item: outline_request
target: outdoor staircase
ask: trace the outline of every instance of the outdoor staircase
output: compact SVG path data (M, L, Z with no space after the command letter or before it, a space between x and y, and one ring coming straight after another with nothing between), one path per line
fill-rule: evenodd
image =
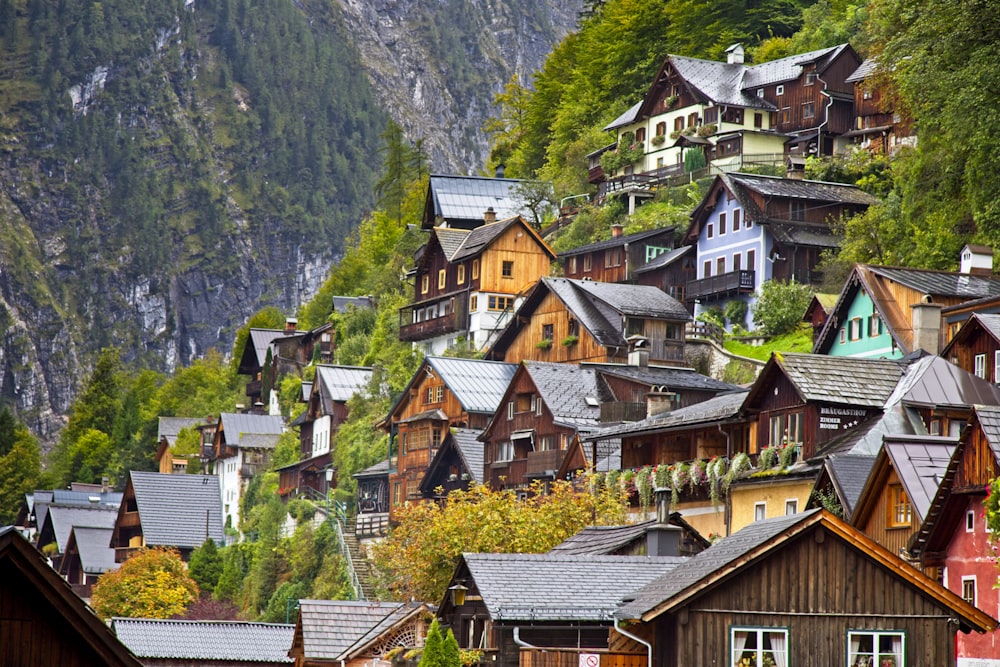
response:
M374 574L371 562L367 556L355 534L356 517L352 516L346 519L343 532L343 538L348 551L357 581L360 585L363 599L368 600L376 600L376 591Z

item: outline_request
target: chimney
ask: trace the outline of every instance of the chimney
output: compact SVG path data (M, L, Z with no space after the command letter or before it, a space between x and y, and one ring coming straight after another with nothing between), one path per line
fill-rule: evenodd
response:
M788 179L803 180L805 175L805 157L801 156L788 156L785 161L786 167L786 178Z
M290 317L285 319L285 332L295 332L297 329L297 319Z
M648 368L649 355L647 339L639 335L628 336L627 341L629 345L628 360L628 365L641 368Z
M654 388L654 391L646 392L647 414L647 418L662 414L669 412L673 409L676 396L675 392L666 391L659 388Z
M742 45L738 43L732 45L726 49L727 59L728 64L744 64L744 49Z
M993 249L988 246L968 244L961 250L960 263L960 272L964 274L988 276L992 274L993 266Z
M658 488L654 490L656 507L656 522L647 529L646 534L647 556L651 557L674 556L680 556L683 531L680 527L669 524L670 511L669 506L670 490L666 488Z
M497 218L496 214L493 207L488 207L484 214L484 220L485 224L491 224L496 222Z
M109 476L102 476L101 481L101 493L107 493L110 491Z
M920 348L933 355L937 355L941 348L940 338L941 334L941 316L942 304L932 303L930 295L924 295L920 303L911 305L911 326L913 334L912 352Z
M623 225L619 223L616 223L611 226L612 234L612 238L620 238L623 234Z
M499 162L495 169L495 178L504 178L505 170L505 164Z

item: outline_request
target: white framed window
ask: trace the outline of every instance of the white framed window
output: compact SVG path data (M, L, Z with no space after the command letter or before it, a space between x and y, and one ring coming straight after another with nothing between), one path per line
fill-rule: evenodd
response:
M788 638L788 628L780 628L730 627L730 645L732 650L730 663L731 667L741 667L741 665L777 665L784 666L789 665Z
M763 521L766 517L766 502L756 502L754 506L754 521Z
M848 631L848 667L878 667L884 664L891 664L897 667L904 667L905 649L905 633L900 631L877 631L860 630L856 631Z
M973 606L977 606L977 584L975 575L963 576L961 579L961 597L967 602Z
M498 444L497 459L498 462L504 462L513 460L514 456L514 447L512 441L503 441Z
M862 337L862 320L859 316L851 319L849 323L850 330L849 334L849 338L851 341L860 340Z
M797 499L789 499L785 501L785 516L797 514L798 501Z
M880 317L878 313L873 313L869 318L868 322L869 326L869 337L876 337L882 334L882 325Z
M977 377L985 379L986 369L986 354L977 354L974 358L974 373Z
M543 416L543 402L540 396L535 397L535 411L537 416Z
M994 351L994 370L993 381L996 382L1000 376L1000 350Z
M514 414L514 410L515 406L513 401L509 401L508 404L507 420L513 420Z
M756 96L759 98L763 98L764 96L764 90L763 88L759 88L756 92Z
M974 532L975 526L975 512L969 509L966 514L965 528L966 532L970 533Z
M777 85L775 89L775 92L776 96L782 96L784 93L784 86L782 85Z

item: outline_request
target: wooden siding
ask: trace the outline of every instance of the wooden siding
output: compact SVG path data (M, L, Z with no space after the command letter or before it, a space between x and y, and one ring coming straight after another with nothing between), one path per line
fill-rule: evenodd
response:
M538 243L521 225L512 225L482 253L478 287L479 291L512 294L518 294L528 289L541 277L549 274L551 263L550 255ZM513 261L513 276L508 278L502 276L503 261ZM467 272L467 280L471 275L471 261Z
M986 369L985 380L995 383L1000 381L995 375L995 367L996 353L1000 348L1000 343L988 332L977 326L976 330L969 333L961 343L953 346L951 352L951 361L964 370L970 373L975 373L975 357L980 354L985 355Z
M890 468L881 483L874 487L879 489L873 508L862 525L857 525L860 530L892 553L897 554L906 549L912 537L920 527L920 519L911 504L911 519L910 524L904 526L896 527L890 525L891 503L891 491L893 486L901 483L898 476L894 470Z
M647 667L647 653L616 653L583 648L577 649L568 648L564 649L534 649L522 648L520 652L520 667L579 667L581 653L593 653L598 655L598 667Z
M953 665L954 637L948 611L859 551L816 527L779 552L774 553L741 576L733 577L692 602L679 613L664 616L656 623L655 650L658 667L728 664L730 627L735 626L786 628L788 632L789 665L800 667L827 667L847 664L847 631L857 629L901 631L905 633L907 665Z
M961 492L970 492L981 493L991 481L1000 475L1000 466L998 466L996 456L977 421L968 438L968 442L964 447L958 468L952 484L952 493Z
M511 363L519 363L523 360L536 360L566 363L577 363L583 361L605 362L609 360L609 352L595 340L582 324L577 323L578 341L571 345L563 345L562 341L568 336L571 316L564 304L554 294L550 293L544 297L528 322L522 327L506 350L504 360ZM554 333L551 347L544 349L537 348L535 344L542 340L542 325L552 325ZM625 360L628 351L623 349L615 358Z
M695 280L697 276L694 254L689 252L688 255L663 268L640 273L636 279L637 284L656 287L686 305L691 312L694 304L687 304L686 295L686 286L688 282Z

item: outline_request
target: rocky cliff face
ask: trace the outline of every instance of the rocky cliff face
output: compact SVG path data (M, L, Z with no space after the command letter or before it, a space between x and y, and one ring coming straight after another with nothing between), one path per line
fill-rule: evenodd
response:
M168 371L216 347L228 353L236 329L260 308L272 304L290 313L317 290L339 249L333 232L304 227L301 202L289 201L291 186L278 187L265 176L252 179L264 163L292 156L238 151L237 139L269 120L258 92L219 66L221 48L208 41L212 24L199 15L199 3L177 1L177 19L157 28L140 63L107 58L73 77L26 69L31 59L0 51L2 89L17 91L16 83L35 77L61 89L66 112L57 131L45 127L57 122L28 88L23 99L0 100L0 403L9 404L44 442L52 442L65 420L67 411L100 348L113 344L139 366ZM434 4L415 0L340 0L338 17L310 2L295 2L320 40L323 23L347 28L325 36L335 41L349 34L376 99L413 140L422 139L433 171L471 173L482 167L488 152L488 139L480 129L492 112L492 97L515 72L528 79L558 40L574 27L580 2L451 0ZM360 163L377 161L371 150L335 156L345 173L358 173L357 183L339 182L339 190L370 191ZM105 124L102 142L77 140L69 153L39 136L91 132L98 123ZM367 133L377 138L385 118L370 113ZM335 194L319 205L345 217ZM371 205L362 198L353 202L350 215ZM130 0L103 2L105 14ZM356 96L357 90L346 88L335 95ZM221 94L206 84L221 80ZM142 205L155 199L152 213Z

